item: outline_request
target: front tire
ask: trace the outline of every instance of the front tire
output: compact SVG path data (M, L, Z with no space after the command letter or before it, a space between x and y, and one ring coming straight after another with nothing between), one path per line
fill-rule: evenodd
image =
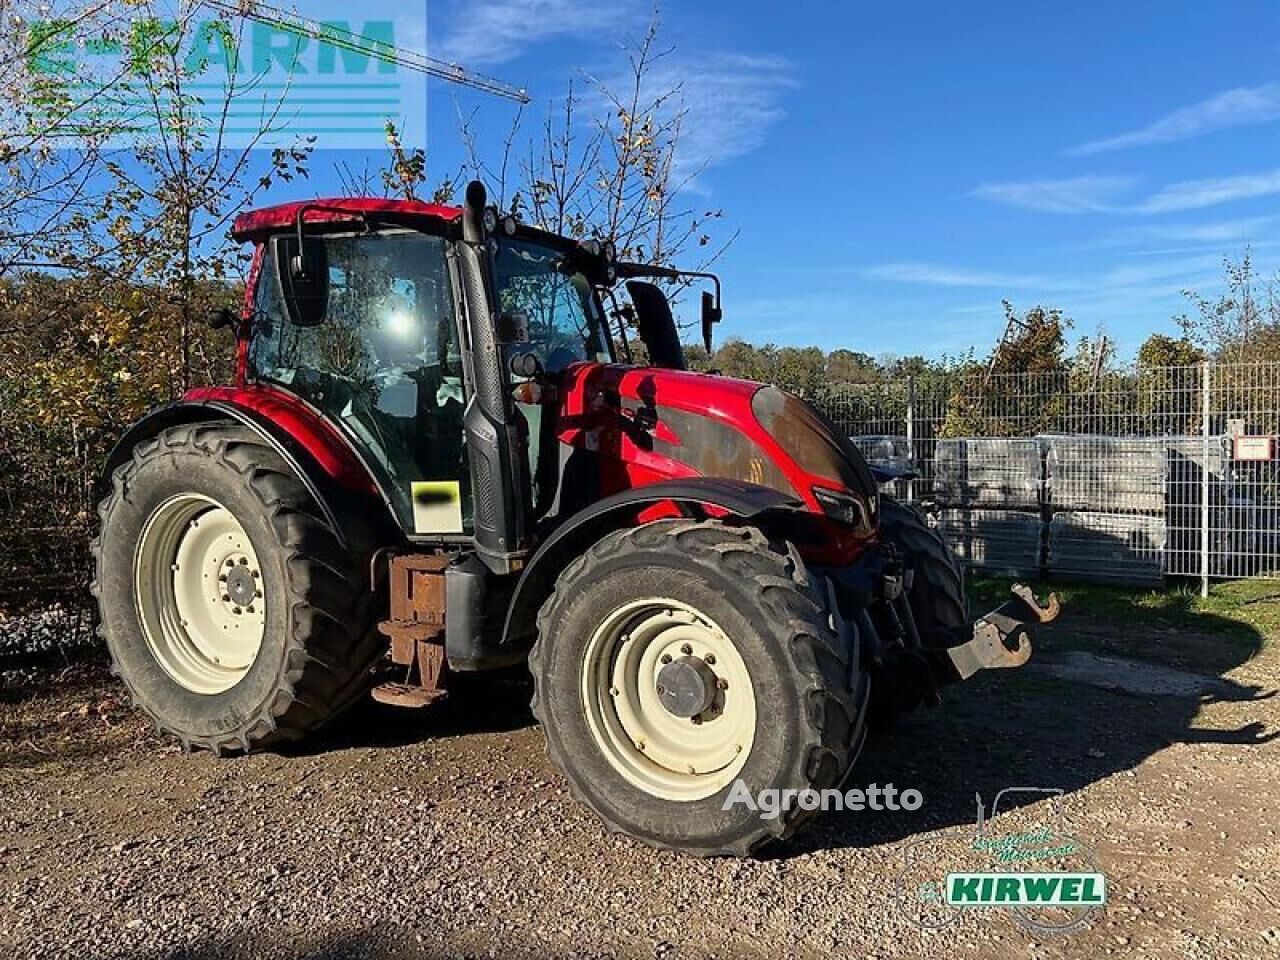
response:
M930 639L942 636L968 622L968 610L961 569L957 559L940 534L929 527L923 515L912 506L881 496L881 538L897 547L911 562L914 572L913 582L908 597L912 614L924 645L928 648Z
M332 718L367 688L371 664L383 653L359 560L348 552L288 463L247 427L212 421L175 427L139 444L112 478L112 490L100 506L101 530L93 545L101 633L107 644L114 668L138 707L188 748L246 751L296 739Z
M868 685L855 644L835 632L820 589L792 552L752 528L688 520L664 520L608 534L567 568L538 616L538 639L529 660L536 687L533 708L546 733L549 754L568 779L573 790L608 826L657 846L702 855L747 855L769 841L791 835L809 815L795 803L777 818L765 818L745 804L721 809L739 779L754 799L764 789L803 791L837 787L854 761L862 741Z

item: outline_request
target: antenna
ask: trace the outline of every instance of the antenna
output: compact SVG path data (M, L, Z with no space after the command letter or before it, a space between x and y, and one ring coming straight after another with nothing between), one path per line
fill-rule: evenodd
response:
M457 84L525 104L531 101L526 89L514 87L494 78L470 71L458 64L436 59L419 52L403 49L356 34L339 30L315 20L251 0L199 0L206 6L223 13L263 23L308 39L322 42Z

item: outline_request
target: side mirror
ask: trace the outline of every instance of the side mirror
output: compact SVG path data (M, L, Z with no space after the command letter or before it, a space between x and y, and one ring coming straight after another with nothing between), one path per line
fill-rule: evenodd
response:
M722 320L722 308L717 299L710 291L703 290L701 297L701 330L705 348L710 355L713 349L713 326Z
M208 318L207 323L210 329L216 330L228 327L234 328L238 323L241 315L227 307L221 307L212 310Z
M508 311L500 314L497 319L495 330L496 341L500 345L525 344L530 341L528 315L523 311Z
M656 367L679 370L686 370L687 366L678 332L667 297L658 285L646 281L630 280L626 282L627 292L635 309L637 331L648 352L650 363Z
M273 238L273 261L287 315L292 324L302 327L314 327L322 324L327 314L329 294L329 271L326 245L322 239L314 237L299 239L293 235Z

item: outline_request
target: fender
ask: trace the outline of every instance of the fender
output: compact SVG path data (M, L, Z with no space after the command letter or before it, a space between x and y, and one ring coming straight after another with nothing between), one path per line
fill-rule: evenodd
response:
M228 399L201 396L201 391L184 399L155 408L126 431L108 456L102 476L104 488L118 468L129 460L136 445L172 427L206 421L229 421L247 427L282 457L318 504L326 521L335 532L344 547L350 547L341 517L355 509L366 519L373 520L383 512L376 507L380 499L376 487L358 458L337 439L322 436L283 417L275 417ZM386 529L398 532L398 527L392 523Z
M528 645L536 625L537 612L568 563L609 532L635 523L638 515L647 508L666 503L724 512L747 520L758 521L781 516L799 518L810 516L800 500L775 489L747 482L715 478L693 477L655 483L622 491L599 501L573 515L559 525L534 553L515 589L508 611L502 641L503 646Z

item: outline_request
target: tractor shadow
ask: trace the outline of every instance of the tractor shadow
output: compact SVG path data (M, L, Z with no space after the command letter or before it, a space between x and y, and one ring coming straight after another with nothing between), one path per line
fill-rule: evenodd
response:
M530 709L533 687L528 671L522 666L486 674L458 674L450 679L450 696L444 701L424 708L414 709L383 705L367 696L327 727L279 752L290 756L309 756L357 748L396 748L427 740L479 733L509 732L533 726L536 722Z
M1036 629L1032 662L1015 672L991 671L943 691L943 704L896 718L887 728L873 729L845 788L893 783L898 790L916 788L925 800L918 811L841 811L825 813L810 829L771 855L784 858L820 849L870 846L901 841L933 830L974 824L976 793L988 804L1005 787L1061 788L1066 797L1095 782L1132 769L1173 743L1212 743L1256 747L1280 736L1280 699L1271 699L1277 691L1237 682L1223 676L1261 651L1265 638L1256 630L1214 614L1192 614L1190 598L1173 595L1174 605L1184 608L1173 624L1154 613L1150 620L1122 620L1065 603L1059 621ZM1205 705L1240 704L1209 719L1198 715ZM1024 795L1009 806L1035 802L1036 796Z

